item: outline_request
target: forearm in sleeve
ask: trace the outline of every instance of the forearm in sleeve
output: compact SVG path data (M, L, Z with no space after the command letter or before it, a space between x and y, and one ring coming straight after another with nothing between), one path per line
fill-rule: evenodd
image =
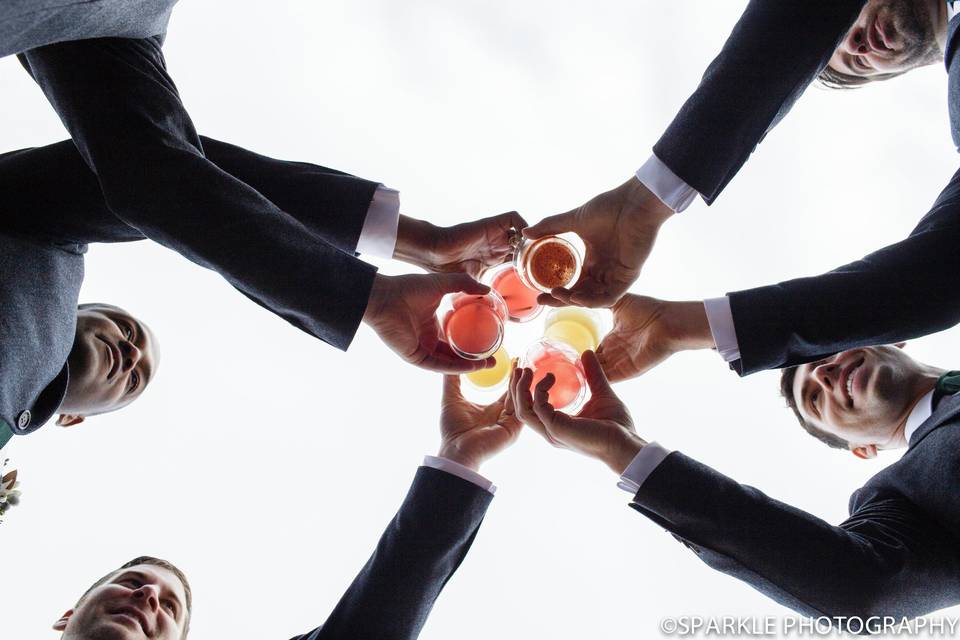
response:
M740 357L734 365L740 375L812 361L850 348L900 342L946 329L960 322L960 296L956 295L955 275L960 272L960 176L958 172L916 229L906 239L825 274L729 294Z
M713 568L744 581L785 606L806 615L916 616L960 602L956 576L958 568L952 542L940 532L941 528L900 496L873 502L836 527L808 513L772 499L756 489L741 484L675 451L663 460L640 487L631 506L672 533Z
M866 0L751 0L719 54L706 70L697 89L685 103L654 148L655 155L681 179L700 193L708 204L712 203L737 172L769 130L782 118L827 63L837 45L857 16Z
M487 490L444 471L424 466L418 469L411 488L396 515L387 527L374 552L323 625L306 636L304 640L375 638L382 640L411 640L418 636L441 590L462 562L474 539L493 495Z
M107 205L119 218L145 235L200 265L215 270L245 295L307 332L339 348L346 350L362 318L376 270L371 266L315 237L306 226L249 186L215 165L203 155L202 145L166 71L159 45L155 40L104 39L62 43L27 52L22 59L65 124L83 158L97 177Z

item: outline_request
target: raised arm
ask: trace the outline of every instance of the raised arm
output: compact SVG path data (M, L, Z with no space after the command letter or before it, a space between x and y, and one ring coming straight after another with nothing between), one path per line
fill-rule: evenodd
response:
M548 391L554 382L549 374L530 392L531 370L515 370L510 385L519 416L555 445L576 451L602 462L621 479L618 486L634 494L631 506L670 532L711 567L744 581L773 599L807 616L915 616L960 603L960 564L952 536L945 532L946 527L898 493L875 491L855 505L852 516L836 527L810 514L770 498L754 488L739 483L677 452L670 452L655 443L648 443L637 435L629 412L612 390L595 357L590 351L584 353L583 362L592 397L576 417L556 411L548 402ZM955 507L953 493L933 490L929 505ZM953 454L944 463L956 463Z
M866 0L751 0L718 56L705 72L698 88L682 107L653 150L654 155L622 185L598 195L573 210L546 218L524 232L527 238L576 231L588 247L580 280L571 287L542 295L542 302L554 305L609 306L615 303L638 277L664 222L698 193L711 204L771 128L789 111L793 104L824 67Z
M496 488L479 473L480 464L514 443L522 426L514 415L512 401L506 395L490 405L480 406L466 401L460 391L459 376L445 376L441 408L441 445L437 456L428 456L418 471L406 498L381 538L375 551L323 625L296 640L318 640L368 638L383 640L411 640L418 636L440 592L463 560L475 537Z

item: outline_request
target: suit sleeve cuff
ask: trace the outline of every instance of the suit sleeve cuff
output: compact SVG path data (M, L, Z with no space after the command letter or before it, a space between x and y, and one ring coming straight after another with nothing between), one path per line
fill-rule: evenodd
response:
M732 362L740 359L740 354L729 297L725 296L704 300L705 312L716 347L716 349L725 362Z
M659 159L654 153L636 172L636 178L659 199L675 212L680 212L686 209L699 194L695 189L687 184Z
M617 485L621 489L635 495L647 478L672 451L663 447L655 442L650 442L643 447L623 472Z
M357 253L388 259L392 258L397 240L400 202L399 204L399 191L379 185L375 192L367 212L356 249Z
M423 466L430 467L450 474L472 483L485 490L491 494L495 494L497 487L488 479L476 472L454 461L444 458L429 455L424 457Z

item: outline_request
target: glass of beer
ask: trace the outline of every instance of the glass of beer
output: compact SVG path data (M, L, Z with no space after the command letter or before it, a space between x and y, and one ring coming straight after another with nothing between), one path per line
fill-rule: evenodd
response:
M582 252L571 240L561 236L547 236L534 240L522 240L515 251L514 264L522 282L529 287L549 294L554 288L572 286L579 278L583 262ZM572 236L579 240L574 234L563 234L567 236Z

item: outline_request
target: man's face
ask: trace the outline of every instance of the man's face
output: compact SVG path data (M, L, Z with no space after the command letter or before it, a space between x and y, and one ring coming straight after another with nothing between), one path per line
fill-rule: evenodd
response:
M82 416L106 412L123 407L139 397L152 379L158 360L155 338L147 327L122 309L103 305L78 310L75 340L68 359L70 376L66 396L60 408L61 413Z
M872 77L901 72L942 59L942 49L938 37L945 37L946 29L945 3L941 0L869 0L828 63L833 70L846 75L864 77Z
M92 589L75 608L68 611L53 628L63 631L63 640L138 640L148 638L155 640L180 640L187 622L186 598L182 582L169 570L155 565L136 565L117 572L103 584Z
M883 346L849 350L819 361L799 366L794 380L793 395L798 409L805 420L823 430L846 440L854 447L873 445L884 448L896 446L896 437L915 402L917 363L900 349L892 346Z

